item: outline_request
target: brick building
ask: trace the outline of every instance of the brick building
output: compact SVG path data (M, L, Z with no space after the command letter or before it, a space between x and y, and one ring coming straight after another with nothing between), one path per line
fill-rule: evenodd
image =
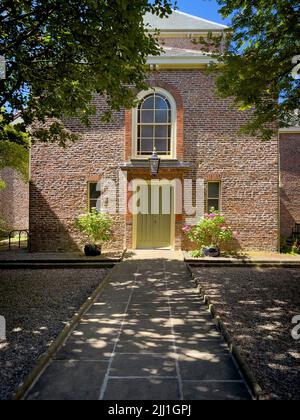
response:
M98 181L108 180L109 199L116 191L116 203L118 210L113 216L115 223L114 235L109 248L186 248L190 246L182 232L182 227L193 217L196 221L211 206L222 211L238 234L238 238L234 246L247 249L277 250L280 236L279 157L278 136L267 142L240 134L239 130L251 114L232 109L230 100L218 98L215 93L215 78L204 70L211 59L192 40L210 31L221 33L225 27L199 18L176 12L167 21L150 15L146 19L151 25L161 30L160 40L165 52L159 57L149 57L148 91L139 93L140 103L137 109L115 112L109 125L102 123L100 116L106 108L105 98L98 96L94 97L97 113L90 128L82 127L77 120L65 121L67 128L82 134L82 139L64 150L55 145L34 144L31 156L30 210L30 228L32 236L32 248L36 251L54 251L77 250L82 248L81 237L74 227L74 219L88 208L95 207L99 193L96 188ZM170 214L164 214L160 208L153 214L132 214L129 207L133 194L139 193L139 205L144 208L154 204L156 195L149 191L158 191L159 196L165 195L165 188L153 186L147 193L145 186L151 179L148 160L155 147L161 159L160 171L156 180L177 180L169 190Z
M300 145L300 127L293 127L280 130L280 169L281 167L280 184L281 207L280 211L281 217L281 235L285 237L290 237L292 230L296 223L300 224Z

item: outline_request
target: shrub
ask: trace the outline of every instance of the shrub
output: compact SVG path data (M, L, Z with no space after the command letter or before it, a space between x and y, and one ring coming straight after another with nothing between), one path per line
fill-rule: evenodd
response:
M84 233L87 238L90 242L90 244L101 245L109 241L111 237L112 231L112 220L107 214L103 213L99 213L95 210L92 210L92 212L80 215L76 218L75 226L80 232Z
M193 255L198 256L202 254L202 249L205 247L217 247L221 249L221 246L233 240L237 235L228 225L224 215L217 212L212 208L210 214L206 214L202 220L195 226L185 226L183 230L187 236L192 242L196 244L197 250Z
M284 254L295 255L296 255L300 254L300 242L297 240L292 241L285 237L281 237L280 252Z

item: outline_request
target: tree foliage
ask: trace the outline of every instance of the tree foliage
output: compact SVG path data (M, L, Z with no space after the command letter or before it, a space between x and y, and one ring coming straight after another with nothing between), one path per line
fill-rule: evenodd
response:
M0 106L2 118L2 128L12 122L14 113L18 111L24 122L23 126L12 128L5 127L3 137L9 142L13 134L8 132L20 130L20 139L24 139L26 131L33 122L53 121L49 127L38 130L33 133L35 138L45 142L58 141L64 145L67 141L75 139L74 135L65 130L59 120L62 116L79 118L82 123L88 126L96 110L91 101L95 93L106 95L108 100L108 110L118 110L122 107L130 107L134 103L135 93L130 86L143 90L146 71L145 64L148 56L161 54L154 34L145 32L143 17L147 11L164 17L171 13L172 0L23 0L0 0L0 55L5 56L7 67L5 80L0 80ZM16 141L9 145L1 140L1 157L2 165L11 148L20 150Z
M13 168L20 173L25 182L28 178L29 150L30 146L30 136L23 124L19 124L13 125L6 121L4 116L0 114L0 171L7 167ZM0 179L0 190L6 187L4 181Z
M296 0L217 0L221 7L220 11L223 17L232 19L231 29L227 33L225 50L221 58L222 62L221 73L217 80L218 93L223 97L233 97L235 105L242 109L254 108L253 118L243 130L250 134L259 134L266 140L273 134L274 122L279 121L282 126L299 124L300 115L295 114L295 110L299 109L300 91L300 72L298 68L298 78L296 65L300 60L300 2Z

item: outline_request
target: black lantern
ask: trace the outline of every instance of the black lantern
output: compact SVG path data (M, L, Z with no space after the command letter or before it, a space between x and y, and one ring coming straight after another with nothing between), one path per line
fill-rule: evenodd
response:
M156 149L154 149L153 154L149 160L151 176L155 177L157 176L159 172L161 159L159 158L157 154Z

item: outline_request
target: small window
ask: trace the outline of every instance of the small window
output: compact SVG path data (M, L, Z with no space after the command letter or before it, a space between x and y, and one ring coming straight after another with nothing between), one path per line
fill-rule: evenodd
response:
M221 211L220 196L221 190L221 186L220 182L209 182L208 185L208 201L207 206L209 211L213 208L217 211Z
M97 202L99 199L101 195L100 191L98 191L98 183L89 183L89 194L88 198L89 204L88 202L89 208L89 212L93 211L91 210L93 209L97 209Z

